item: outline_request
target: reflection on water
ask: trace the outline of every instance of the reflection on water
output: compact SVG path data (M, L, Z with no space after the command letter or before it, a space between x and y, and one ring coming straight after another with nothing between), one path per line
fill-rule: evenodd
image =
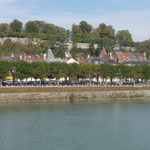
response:
M17 104L0 104L0 150L148 150L150 147L149 136L150 138L150 121L149 117L150 113L150 102L146 101L145 102L139 101L116 101L110 102L79 102L67 103L61 102L57 103Z

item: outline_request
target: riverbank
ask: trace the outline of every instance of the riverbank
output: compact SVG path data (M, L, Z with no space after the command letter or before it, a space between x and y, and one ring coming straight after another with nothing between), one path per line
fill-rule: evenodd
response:
M123 99L150 99L150 87L1 87L0 90L0 103L4 103L23 102L38 102L57 101L81 101L85 100L89 101L93 100L104 100Z
M34 87L28 86L30 87L23 87L16 86L12 87L0 87L0 94L7 93L31 93L35 92L39 93L44 92L42 93L49 92L91 92L95 91L99 92L104 91L137 91L146 90L150 90L150 86L79 86L81 87L77 86L67 86L61 87L63 86L58 87L54 86L56 87L45 87L47 86L41 87Z

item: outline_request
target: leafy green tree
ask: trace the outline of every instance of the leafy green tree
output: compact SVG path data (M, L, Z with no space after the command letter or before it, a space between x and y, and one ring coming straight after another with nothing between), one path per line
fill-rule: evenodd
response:
M104 83L104 79L105 81L108 77L109 69L108 71L109 65L108 63L103 63L105 64L101 64L100 67L100 73L99 71L100 75L100 76L103 80Z
M9 29L9 25L6 23L1 23L0 26L0 37L2 37L7 36Z
M88 78L89 79L89 83L91 86L91 80L95 77L94 70L93 72L95 65L93 64L82 64L78 65L80 66L80 75L84 78Z
M75 42L81 42L82 40L82 32L81 28L77 25L73 24L72 27L72 41Z
M90 33L92 30L92 25L89 24L85 21L81 21L79 25L79 26L82 31L82 33Z
M57 86L59 86L59 82L60 78L64 77L63 70L63 64L59 62L52 62L50 63L51 67L50 66L51 71L50 69L52 75L53 75L54 78L56 78L57 84Z
M46 22L44 21L40 21L36 20L34 21L38 27L39 31L39 33L43 33L46 26Z
M16 73L15 74L16 78L20 79L20 87L22 84L22 80L25 79L26 79L26 86L27 84L27 80L30 76L31 72L31 67L30 63L29 63L25 61L20 60L16 61Z
M131 47L133 46L133 42L131 33L127 30L120 30L122 31L118 31L117 35L120 45L126 47L126 46Z
M3 50L5 54L8 55L12 54L14 51L14 47L15 45L10 38L7 38L4 42L2 46L2 52Z
M30 33L39 33L39 29L40 31L39 27L35 21L28 21L25 25L25 32Z
M93 67L94 78L95 76L97 80L97 83L99 83L100 74L101 68L102 67L98 64L94 64Z
M58 26L54 27L56 28L57 37L57 41L60 41L58 42L63 43L67 41L67 32L64 28L60 27L56 27Z
M69 79L75 79L73 77L74 69L72 64L63 63L62 65L62 69L63 73L62 71L63 75L63 76L65 79L66 81L69 77Z
M2 86L2 79L6 78L9 74L9 63L6 61L1 60L0 63L0 86Z
M135 79L133 80L138 82L140 78L141 80L143 78L142 75L143 69L141 65L136 65L131 67L131 71L130 78L133 79Z
M53 48L53 52L55 57L58 58L64 58L65 56L65 54L66 46L62 44L60 44L56 47L55 45Z
M142 79L146 80L146 81L150 80L150 66L145 64L145 65L142 66Z
M46 24L43 30L43 33L50 34L56 34L56 30L55 25L47 23Z
M117 71L117 77L121 80L122 79L126 79L130 77L130 73L131 69L130 71L130 66L128 66L120 64L121 65L117 65L116 67Z
M34 77L36 79L40 79L40 84L39 84L41 87L42 80L47 77L47 69L48 67L46 62L42 61L35 61L37 62L32 62L31 65L32 73L32 77Z
M101 24L100 24L98 29L100 37L99 41L98 42L100 49L102 49L103 45L107 50L108 51L112 51L114 47L115 43L115 31L112 26L107 26L107 25L103 23ZM98 56L99 52L99 51L95 54Z
M9 64L9 71L13 79L13 86L15 82L15 79L17 79L17 73L16 75L17 65L17 61L10 61Z
M115 36L115 31L112 26L107 26L107 25L103 23L99 25L99 30L100 32L99 33L101 38L105 37L114 38Z
M71 78L74 80L79 80L78 74L79 72L79 64L75 63L69 64L73 67L70 68L72 68L71 70L72 74L71 72Z
M52 71L53 69L53 63L49 62L51 63L48 63L47 70L47 77L49 80L49 86L51 84L50 81L50 80L54 78L54 75Z
M106 63L102 64L101 63L100 70L100 76L104 79L105 79L109 78L110 80L110 84L112 85L113 78L117 77L117 67L114 65Z
M14 21L10 23L10 31L13 32L21 32L22 31L22 27L23 23L20 21L16 19L14 20L12 20Z
M139 42L135 43L135 48L136 46L135 52L142 53L146 53L147 55L147 59L150 55L150 39L142 42Z
M112 65L110 64L107 69L108 69L108 77L110 78L111 86L112 84L113 79L117 77L117 67L114 65Z

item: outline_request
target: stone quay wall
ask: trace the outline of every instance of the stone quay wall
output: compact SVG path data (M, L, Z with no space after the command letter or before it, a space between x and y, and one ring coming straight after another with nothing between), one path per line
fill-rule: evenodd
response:
M92 92L94 91L90 92L48 92L42 93L38 92L36 93L8 93L0 94L0 103L5 103L30 102L47 102L64 101L68 102L79 101L102 101L117 100L136 99L143 99L150 100L150 91L148 90L140 90L138 91L104 91L96 92L98 91Z

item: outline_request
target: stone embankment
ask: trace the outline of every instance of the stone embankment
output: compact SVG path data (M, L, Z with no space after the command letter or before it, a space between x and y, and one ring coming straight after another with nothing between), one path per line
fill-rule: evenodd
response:
M66 101L70 102L75 101L93 101L98 100L96 101L109 100L114 100L119 99L117 100L130 99L145 99L149 100L150 98L150 90L138 90L136 91L94 91L88 92L90 91L76 92L40 92L22 93L1 93L0 96L0 103L4 103L23 102L41 102L54 101L52 102L59 101Z
M11 38L11 41L15 43L18 42L23 44L27 44L25 45L32 43L33 44L37 44L45 41L43 40L41 40L37 38L19 38L9 37L10 40ZM89 43L76 43L76 47L79 48L84 49L88 49L90 45ZM71 50L73 46L73 43L69 42L71 43L67 42L69 43L65 43L65 44L69 51L70 50ZM7 37L3 37L5 38L0 38L0 44L3 45L4 41L8 39L9 38ZM97 49L98 48L98 44L94 44L94 48Z

